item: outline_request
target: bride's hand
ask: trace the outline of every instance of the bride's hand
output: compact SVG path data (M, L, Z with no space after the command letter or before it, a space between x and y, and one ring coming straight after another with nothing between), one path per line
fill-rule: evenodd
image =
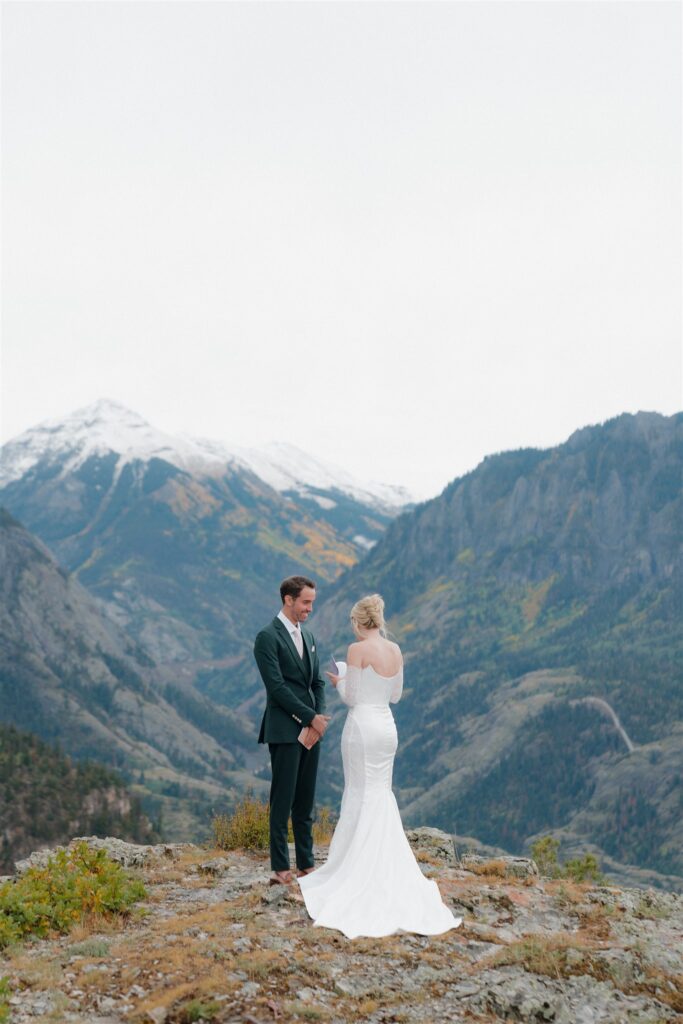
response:
M336 687L342 677L339 675L335 675L327 670L325 674L330 678L333 685Z

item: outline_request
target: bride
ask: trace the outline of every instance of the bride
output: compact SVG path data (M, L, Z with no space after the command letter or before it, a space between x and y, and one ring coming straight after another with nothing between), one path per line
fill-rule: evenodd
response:
M389 705L399 701L403 684L403 665L400 647L385 638L384 600L376 593L359 600L349 613L357 641L348 647L346 675L327 673L348 710L341 741L345 785L339 817L325 865L297 878L308 911L315 925L338 929L348 937L389 935L399 930L429 935L442 933L462 924L443 903L437 884L423 875L406 838L392 787L393 763L398 741L395 723Z

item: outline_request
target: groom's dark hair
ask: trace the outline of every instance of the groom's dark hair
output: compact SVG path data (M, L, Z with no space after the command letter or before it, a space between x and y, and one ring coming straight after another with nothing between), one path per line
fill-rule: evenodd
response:
M298 597L302 590L306 587L316 589L316 584L310 579L304 576L297 575L286 578L280 585L280 594L282 603L284 604L285 596L289 595L294 598Z

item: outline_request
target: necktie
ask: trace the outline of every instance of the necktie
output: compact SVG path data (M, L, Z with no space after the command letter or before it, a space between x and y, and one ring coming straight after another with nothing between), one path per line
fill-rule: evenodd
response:
M296 647L300 657L303 658L303 643L301 631L299 627L296 627L292 632L292 636Z

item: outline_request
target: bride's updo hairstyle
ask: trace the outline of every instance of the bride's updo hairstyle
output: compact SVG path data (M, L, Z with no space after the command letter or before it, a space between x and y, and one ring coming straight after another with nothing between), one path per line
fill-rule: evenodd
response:
M363 597L355 603L350 612L351 623L361 629L379 629L381 635L385 635L386 631L384 615L384 601L380 594L374 594Z

